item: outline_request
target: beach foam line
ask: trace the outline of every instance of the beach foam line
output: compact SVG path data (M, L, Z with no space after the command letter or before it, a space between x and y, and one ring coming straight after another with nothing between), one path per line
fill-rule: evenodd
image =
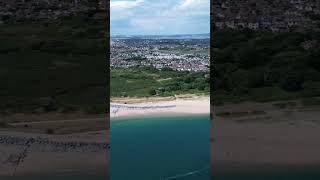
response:
M140 109L144 110L147 109L156 109L169 108L173 108L177 106L175 105L150 105L138 106L134 105L136 106L129 105L115 104L111 104L110 107L112 109L126 109L130 110L135 109L133 110Z
M42 152L106 152L110 148L110 144L108 143L85 142L79 141L64 141L50 140L49 138L33 137L29 138L25 137L7 136L2 136L1 134L0 139L0 145L15 146L33 146L30 149Z
M192 175L197 174L209 169L209 168L207 165L206 167L196 170L192 171L182 174L180 174L173 176L165 178L160 179L162 180L166 180L177 179Z

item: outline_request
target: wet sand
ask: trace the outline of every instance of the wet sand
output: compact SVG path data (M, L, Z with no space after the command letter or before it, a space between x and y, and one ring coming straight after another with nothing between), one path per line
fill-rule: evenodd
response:
M244 175L243 178L249 178L249 175L257 173L273 174L274 173L278 174L292 172L292 173L305 172L316 172L315 169L320 169L320 143L319 139L320 135L320 109L316 107L310 107L278 108L269 103L264 104L250 103L238 104L214 107L215 115L212 125L212 147L211 151L212 159L212 169L213 175L222 178L233 175ZM320 171L317 175L320 177Z

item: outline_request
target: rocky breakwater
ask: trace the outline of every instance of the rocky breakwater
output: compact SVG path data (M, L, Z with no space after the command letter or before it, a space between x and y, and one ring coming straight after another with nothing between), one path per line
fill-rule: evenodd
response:
M19 134L15 135L2 132L0 135L0 176L12 176L26 173L49 172L57 172L71 169L75 171L86 168L105 168L107 165L107 157L108 149L110 148L108 143L100 140L103 138L95 138L95 136L60 136L35 135L31 134Z

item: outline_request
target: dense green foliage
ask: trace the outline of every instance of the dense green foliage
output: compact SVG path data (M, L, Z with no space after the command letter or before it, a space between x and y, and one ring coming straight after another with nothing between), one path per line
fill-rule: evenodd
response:
M108 79L106 53L108 49L108 40L106 36L106 26L96 23L80 22L69 20L64 22L48 24L8 24L0 26L0 79L1 83L0 92L1 110L8 112L35 112L79 110L90 111L90 112L105 111L106 92ZM97 108L92 110L92 106Z
M297 32L280 33L262 32L254 32L247 30L239 31L226 30L214 32L213 45L212 51L214 59L213 65L211 72L213 77L212 92L214 102L218 104L227 101L239 102L244 100L267 101L294 99L320 96L320 33L316 32L297 33Z
M111 96L114 97L139 97L162 96L173 96L179 94L185 94L189 93L196 94L209 94L209 79L208 74L204 72L200 72L176 71L168 69L158 70L153 68L147 67L135 67L137 68L121 69L115 69L111 70Z

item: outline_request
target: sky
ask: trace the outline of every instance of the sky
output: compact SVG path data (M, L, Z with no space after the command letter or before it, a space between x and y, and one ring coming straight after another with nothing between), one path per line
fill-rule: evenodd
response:
M185 34L193 34L210 33L210 0L111 0L110 6L111 14L110 20L111 36L118 35L162 35Z

